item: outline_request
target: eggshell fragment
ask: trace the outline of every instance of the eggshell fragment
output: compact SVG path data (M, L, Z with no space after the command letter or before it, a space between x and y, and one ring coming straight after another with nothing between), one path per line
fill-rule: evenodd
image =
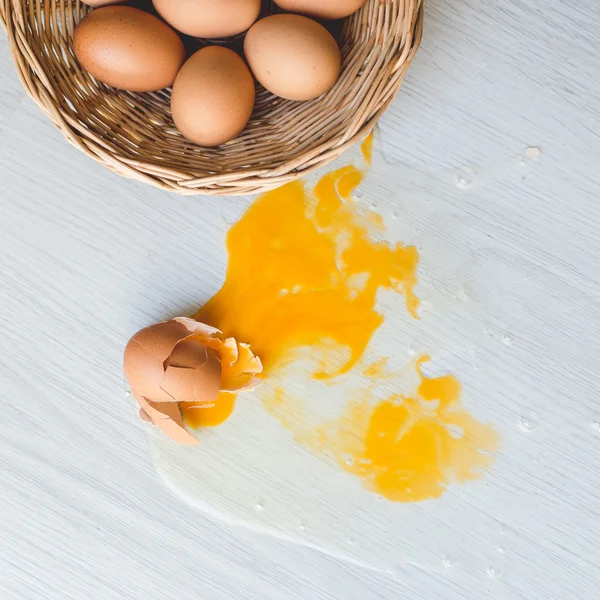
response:
M260 358L254 355L248 344L238 342L233 338L224 339L221 331L199 322L185 317L179 317L174 320L183 325L191 332L199 336L203 344L210 348L217 350L221 358L222 371L221 386L221 391L236 392L256 388L263 381L255 376L262 373L263 367Z
M144 409L140 408L139 409L139 416L141 420L147 422L152 423L152 420L148 414Z
M144 412L150 418L151 422L159 428L164 433L175 442L185 445L199 445L199 440L189 433L185 428L179 405L175 403L158 403L150 401L134 392L134 396Z
M185 327L188 332L197 334L206 338L216 337L222 333L219 329L187 317L175 317L173 321Z
M280 97L290 100L304 101L314 99L331 89L338 79L341 67L341 55L335 39L322 25L311 19L299 15L285 14L277 14L264 18L251 27L246 36L243 50L254 75L267 90Z
M218 396L221 378L221 362L217 351L209 348L196 339L192 338L188 329L175 321L169 321L146 328L135 335L126 346L124 357L124 367L126 376L133 390L137 393L156 402L214 402Z
M73 49L82 67L98 80L113 87L136 92L146 92L157 91L171 85L185 59L185 52L182 40L168 25L156 17L144 11L128 6L106 6L92 11L79 22L74 32Z
M280 8L293 13L297 13L309 16L313 18L328 20L340 19L348 16L360 9L366 2L366 0L275 0L275 2Z
M154 7L161 17L178 31L194 37L203 38L224 38L234 36L247 30L257 19L260 13L261 5L261 0L153 0Z

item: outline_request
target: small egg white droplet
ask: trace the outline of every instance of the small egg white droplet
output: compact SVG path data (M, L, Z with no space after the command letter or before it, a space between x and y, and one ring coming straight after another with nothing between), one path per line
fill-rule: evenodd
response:
M503 343L507 346L512 346L514 342L514 337L512 334L508 333L503 336Z
M349 466L350 466L354 465L355 461L353 456L348 454L346 454L342 456L343 462Z
M460 174L457 178L457 186L462 189L466 189L469 185L469 182L467 178Z
M456 186L460 189L466 189L472 186L475 178L475 173L472 169L467 167L460 170L456 177Z
M452 556L448 555L444 557L443 562L444 567L449 568L450 568L456 565L456 558Z
M534 421L533 420L526 417L521 417L519 423L519 429L525 433L530 433L535 429L536 425Z
M500 572L495 568L491 566L489 566L486 571L487 576L490 578L497 578L500 576Z

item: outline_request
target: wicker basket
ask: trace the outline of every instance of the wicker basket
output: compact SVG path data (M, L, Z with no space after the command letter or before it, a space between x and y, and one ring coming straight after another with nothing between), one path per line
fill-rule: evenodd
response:
M422 35L422 0L369 0L360 11L344 21L340 36L343 64L341 77L333 89L316 100L300 103L279 99L259 87L256 108L249 125L239 137L216 149L201 148L186 141L174 128L169 109L170 90L139 94L115 90L98 83L80 68L73 54L71 41L74 27L89 9L78 0L0 0L0 18L5 26L18 72L25 89L71 143L113 171L166 190L186 194L232 195L262 192L289 182L331 161L368 133L393 99L418 48ZM264 3L266 13L274 9L269 1Z

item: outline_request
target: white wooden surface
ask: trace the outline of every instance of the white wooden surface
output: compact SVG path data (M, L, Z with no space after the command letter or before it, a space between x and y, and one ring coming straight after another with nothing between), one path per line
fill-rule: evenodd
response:
M10 60L5 37L0 36L0 400L0 597L4 600L137 599L455 599L574 599L595 597L600 583L597 535L600 512L600 358L599 175L600 135L600 5L594 0L427 1L425 41L401 94L383 120L372 180L386 182L386 190L376 186L379 209L386 218L398 213L397 237L421 245L420 295L427 303L422 328L409 334L463 381L468 409L496 423L505 443L494 470L482 483L466 489L456 529L460 547L444 531L445 504L399 508L421 523L434 539L408 538L418 556L424 544L439 558L438 568L407 563L394 575L363 569L313 550L223 524L187 506L165 489L152 467L145 434L123 397L121 354L124 342L139 327L168 315L189 312L220 287L226 263L223 241L228 224L248 206L249 199L216 200L172 196L112 175L67 145L21 90ZM527 146L538 146L543 154L524 165L518 159Z

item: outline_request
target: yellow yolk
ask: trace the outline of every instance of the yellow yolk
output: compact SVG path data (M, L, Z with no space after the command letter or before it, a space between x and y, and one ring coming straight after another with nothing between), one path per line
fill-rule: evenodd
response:
M180 407L184 418L187 424L192 428L205 427L213 427L221 424L227 420L233 412L236 397L235 393L221 392L214 406L206 408L194 408L194 404L180 403Z
M460 400L460 382L451 375L427 379L421 372L421 364L430 358L424 355L416 362L420 383L414 397L395 395L373 406L366 402L349 404L345 418L353 423L353 432L339 426L336 435L326 439L325 445L345 470L360 477L367 488L392 501L417 501L439 497L445 490L447 484L478 479L493 460L489 453L497 449L499 441L494 429L475 420L462 406ZM357 429L362 433L358 442L354 434Z
M403 296L408 315L417 319L418 300L414 292L419 257L416 247L374 240L370 232L384 229L382 218L371 211L362 211L352 196L365 174L354 166L346 166L324 176L311 191L300 180L260 196L228 233L229 264L224 286L194 317L219 329L226 335L245 341L262 361L266 378L293 363L298 349L309 347L322 358L313 373L302 372L299 376L334 382L336 377L349 371L361 360L372 337L385 318L376 310L376 296L380 290L392 290ZM419 365L429 357L424 357L416 363L420 382L415 394L405 397L396 393L384 401L374 401L368 390L364 401L347 403L346 412L334 421L311 426L302 402L280 387L262 399L265 409L293 434L297 442L335 459L343 469L361 478L366 487L392 501L415 501L438 497L449 482L476 479L492 460L488 454L498 446L493 428L479 423L461 406L459 382L451 375L430 379L423 376ZM224 393L213 409L182 409L187 423L193 427L218 425L228 418L233 410L235 395ZM387 377L387 357L380 357L361 373L373 383ZM362 145L363 158L369 164L372 151L372 135ZM346 357L342 364L332 358L341 354Z
M362 181L363 175L356 167L348 166L325 176L318 184L313 195L308 194L303 183L295 182L264 195L251 206L241 220L232 227L228 236L229 263L226 281L221 289L194 317L221 329L225 334L247 342L263 362L265 376L284 359L289 351L302 346L311 346L327 339L350 350L350 358L340 371L318 374L329 376L350 370L361 357L374 332L384 319L375 309L376 294L382 287L405 293L408 311L415 317L418 301L414 293L418 253L415 247L373 241L369 236L367 223L358 218L351 193ZM354 283L357 277L365 277L364 286L357 290Z

